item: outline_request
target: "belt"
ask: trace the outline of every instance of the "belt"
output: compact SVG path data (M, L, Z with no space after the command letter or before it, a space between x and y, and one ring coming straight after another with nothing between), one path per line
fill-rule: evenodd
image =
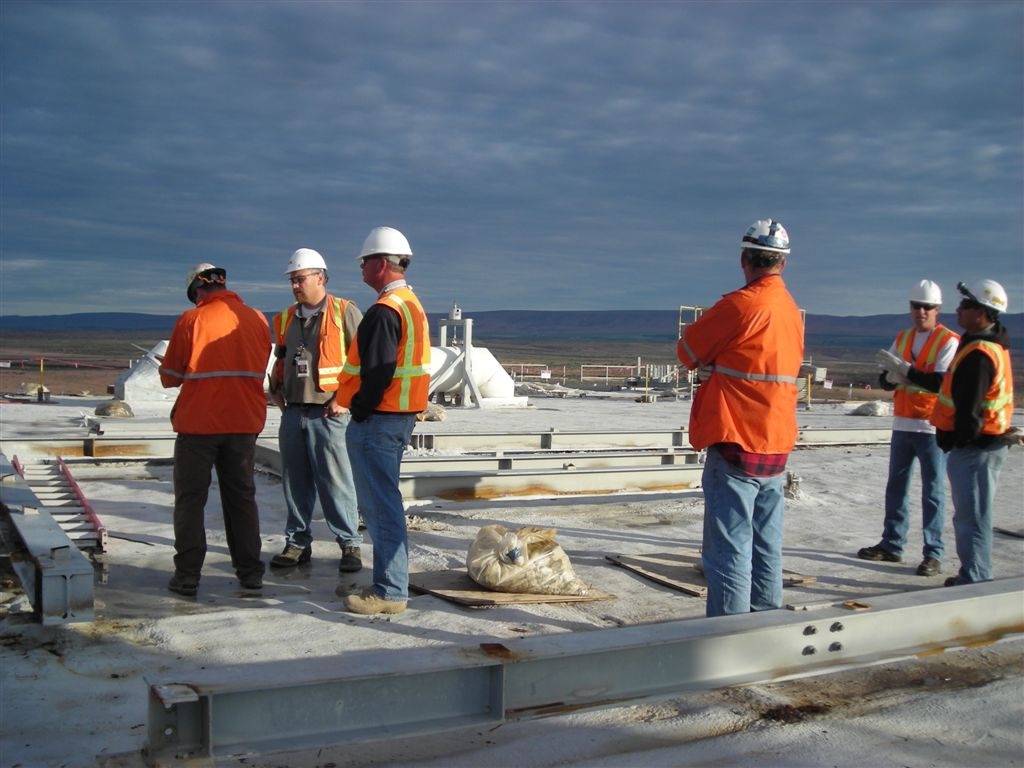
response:
M289 408L300 408L304 409L315 408L321 408L325 407L326 403L288 403L287 406Z

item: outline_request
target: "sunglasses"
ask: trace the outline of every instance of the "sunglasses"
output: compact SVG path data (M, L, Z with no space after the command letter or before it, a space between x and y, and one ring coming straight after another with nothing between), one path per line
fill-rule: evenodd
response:
M372 255L361 257L360 262L360 267L364 267L369 261L381 258L385 258L383 256L378 254L379 255Z
M960 302L959 307L961 309L972 310L983 309L982 305L977 301L969 298L965 298Z
M305 282L306 279L313 277L320 273L308 273L303 275L297 275L289 277L289 283L294 285L296 284L300 285Z
M913 310L920 310L931 311L937 309L937 305L919 302L911 301L910 305Z

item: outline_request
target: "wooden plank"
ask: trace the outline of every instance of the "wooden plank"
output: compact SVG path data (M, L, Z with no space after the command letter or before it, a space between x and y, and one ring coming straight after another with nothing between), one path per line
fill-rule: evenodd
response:
M609 561L634 572L650 580L694 596L706 597L707 588L702 576L703 568L700 553L692 550L682 550L673 552L642 555L611 555L605 556ZM808 585L816 582L816 578L783 568L783 585L787 587ZM696 571L701 577L698 582L688 575L688 571Z
M606 555L607 560L650 580L693 596L706 597L707 589L706 584L684 580L684 577L695 569L694 562L684 563L684 555L673 553L629 556L625 555Z
M807 585L816 583L816 577L799 573L785 568L783 568L783 587L789 587ZM703 573L703 569L702 560L697 552L694 566L699 572Z
M458 604L475 607L540 603L553 603L584 602L615 599L615 596L593 588L585 595L562 595L511 593L498 592L485 589L470 578L464 569L410 573L409 578L410 589L435 596Z
M1017 538L1024 538L1024 528L1014 529L1010 529L998 526L994 526L993 530L1001 534Z

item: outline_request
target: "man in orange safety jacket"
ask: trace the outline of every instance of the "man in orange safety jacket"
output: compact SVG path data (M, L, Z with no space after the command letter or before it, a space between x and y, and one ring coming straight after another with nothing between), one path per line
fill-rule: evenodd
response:
M742 238L740 262L746 285L728 294L684 329L677 343L678 359L689 369L703 368L711 373L696 392L689 424L690 441L695 449L708 449L702 479L705 507L702 557L708 587L706 615L713 616L779 608L782 603L782 535L784 511L783 476L787 459L797 439L797 386L803 355L803 319L781 277L790 249L788 233L777 220L756 221Z
M181 387L171 414L172 425L177 434L174 451L174 496L175 572L168 585L169 590L185 596L196 596L207 549L204 517L212 470L217 470L226 537L232 565L243 589L261 590L264 565L260 559L261 545L258 510L255 498L254 463L256 439L266 423L267 401L263 386L270 350L269 328L264 314L244 304L238 295L226 288L226 270L204 262L190 270L186 283L187 297L197 306L181 315L176 322L158 374L164 387Z

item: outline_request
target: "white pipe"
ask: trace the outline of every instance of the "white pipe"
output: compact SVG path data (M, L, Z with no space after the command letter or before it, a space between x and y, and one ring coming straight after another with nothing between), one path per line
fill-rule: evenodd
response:
M474 347L470 348L472 373L483 398L510 398L515 396L515 384L513 380L487 348ZM457 362L463 350L459 348L447 347L431 347L431 372L432 390L439 392L449 392L464 386L463 373L463 366Z

